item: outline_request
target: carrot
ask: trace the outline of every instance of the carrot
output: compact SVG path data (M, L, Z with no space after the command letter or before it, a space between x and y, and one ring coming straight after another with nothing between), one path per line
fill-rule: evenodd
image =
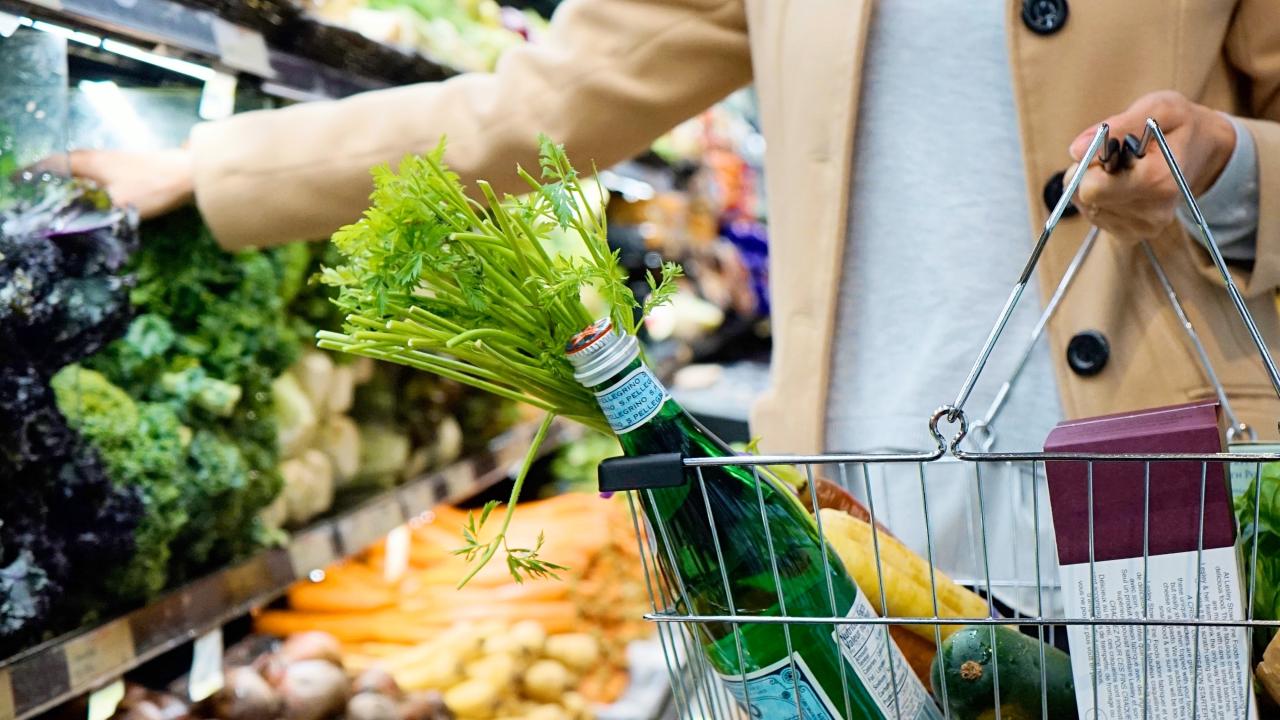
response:
M397 601L397 595L391 588L372 585L357 585L349 581L334 582L327 581L316 583L304 582L295 584L286 592L291 609L298 611L345 613L364 612L393 607Z
M933 641L926 640L913 631L903 626L890 626L890 635L912 669L922 682L930 683L930 670L937 648Z
M370 586L383 587L390 587L389 583L385 580L381 571L365 563L356 561L348 561L333 565L325 569L322 584L336 585L340 584L357 586L362 588Z
M381 610L362 614L311 613L288 611L264 611L255 616L255 629L258 633L283 637L302 632L317 630L329 633L342 642L350 643L370 641L383 642L427 641L440 630L441 622L432 623L396 610Z
M544 581L531 581L520 584L512 582L505 585L496 585L491 588L456 590L453 586L443 587L437 586L425 587L408 595L400 601L400 609L408 611L431 611L435 609L460 608L501 603L517 603L567 600L571 591L568 584L560 581L548 580Z
M420 646L415 644L384 642L358 642L344 644L342 651L344 657L349 654L380 658L392 657L411 649Z

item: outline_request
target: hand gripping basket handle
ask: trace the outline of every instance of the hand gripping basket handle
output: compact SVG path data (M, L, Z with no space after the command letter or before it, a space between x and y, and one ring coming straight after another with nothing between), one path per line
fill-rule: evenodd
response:
M1085 173L1095 158L1103 163L1104 168L1115 169L1123 156L1129 154L1141 157L1149 141L1154 139L1197 226L1205 247L1224 281L1229 296L1257 348L1276 395L1280 399L1280 373L1235 283L1189 186L1157 122L1148 117L1142 139L1126 138L1124 151L1119 150L1119 143L1109 140L1109 127L1104 123L1099 126L1084 156L1073 172L1061 196L1046 221L1033 250L954 401L937 409L930 420L930 430L940 446L948 446L938 426L941 421L958 423L959 427L949 446L953 455L958 452L959 444L968 432L968 424L963 409L1022 295L1032 275L1046 244L1075 194ZM1164 271L1147 244L1145 249L1164 288L1190 337L1215 389L1221 390L1221 385L1208 362L1207 354L1186 317ZM1033 334L1034 339L1042 331L1048 315L1057 304L1096 236L1092 230L1068 270ZM1248 427L1234 420L1232 429L1248 431ZM999 390L998 403L1006 393L1012 380ZM1028 350L1015 372L1020 369Z
M972 423L969 431L982 452L989 452L994 446L997 434L992 426L1008 399L1010 392L1028 363L1045 329L1090 253L1099 234L1098 226L1091 226L1032 330L1014 367L993 398L982 418ZM1252 443L1257 434L1235 414L1226 391L1217 374L1197 331L1187 315L1173 286L1148 241L1144 239L1140 244L1158 281L1220 403L1223 413L1228 420L1227 439L1231 443L1241 438ZM1107 173L1114 174L1131 169L1134 159L1144 157L1153 134L1148 127L1140 138L1131 134L1126 136L1123 145L1114 139L1108 141L1099 154L1100 164Z

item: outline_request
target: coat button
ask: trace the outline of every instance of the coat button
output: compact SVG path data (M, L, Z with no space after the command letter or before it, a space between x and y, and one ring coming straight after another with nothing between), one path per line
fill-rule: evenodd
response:
M1049 178L1044 187L1043 192L1043 199L1047 209L1051 212L1055 208L1061 197L1064 191L1065 177L1065 171L1060 171ZM1069 204L1064 211L1063 216L1065 218L1073 217L1079 213L1079 209L1073 204Z
M1109 359L1109 342L1102 333L1094 330L1087 330L1074 335L1068 343L1067 352L1067 362L1072 371L1083 377L1087 377L1095 375L1102 371Z
M1045 35L1056 33L1065 25L1068 15L1068 5L1067 0L1023 0L1022 18L1025 25L1036 34Z

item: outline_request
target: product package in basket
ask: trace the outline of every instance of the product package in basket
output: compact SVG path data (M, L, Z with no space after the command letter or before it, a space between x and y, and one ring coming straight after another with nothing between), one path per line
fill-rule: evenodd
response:
M1066 616L1104 622L1067 627L1080 718L1094 719L1200 717L1256 718L1246 628L1195 624L1199 621L1244 621L1243 575L1236 546L1236 530L1228 481L1222 462L1162 461L1046 461L1046 472L1056 533ZM1217 402L1203 402L1062 423L1051 432L1045 446L1046 452L1118 453L1219 453L1224 447ZM1148 619L1176 624L1144 625Z

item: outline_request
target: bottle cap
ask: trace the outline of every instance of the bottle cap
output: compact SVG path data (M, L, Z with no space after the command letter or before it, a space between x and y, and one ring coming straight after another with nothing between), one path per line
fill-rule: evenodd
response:
M579 333L567 343L565 351L567 357L575 369L574 378L584 386L592 387L601 383L617 373L633 361L639 354L638 342L634 336L620 334L615 329L610 319L606 317L597 321Z

